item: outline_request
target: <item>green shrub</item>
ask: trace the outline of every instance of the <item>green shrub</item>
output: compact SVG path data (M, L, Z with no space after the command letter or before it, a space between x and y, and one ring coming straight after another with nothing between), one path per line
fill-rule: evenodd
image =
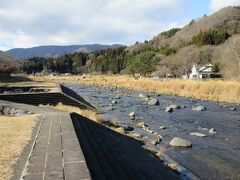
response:
M221 63L219 62L215 62L217 63L214 63L212 68L212 72L216 73L220 72L221 67Z
M166 45L161 45L160 49L159 50L160 53L165 55L168 56L174 53L176 53L176 49L175 49L169 46L171 45L168 44L164 44Z
M168 38L169 38L175 35L177 31L178 33L178 31L182 29L180 28L173 28L167 31L162 32L161 35L163 35Z
M197 35L192 38L192 43L198 46L209 45L218 45L224 42L230 36L227 31L223 30L209 30L204 32L200 31Z

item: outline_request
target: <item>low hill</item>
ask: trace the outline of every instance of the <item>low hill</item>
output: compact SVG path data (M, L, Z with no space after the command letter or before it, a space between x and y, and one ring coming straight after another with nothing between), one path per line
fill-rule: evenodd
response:
M54 57L72 53L77 52L93 52L97 50L98 50L121 47L122 46L117 44L111 45L92 44L90 45L80 45L60 46L41 46L29 48L19 48L11 49L5 52L6 53L16 59L28 58L33 57L37 57L35 56L42 57Z

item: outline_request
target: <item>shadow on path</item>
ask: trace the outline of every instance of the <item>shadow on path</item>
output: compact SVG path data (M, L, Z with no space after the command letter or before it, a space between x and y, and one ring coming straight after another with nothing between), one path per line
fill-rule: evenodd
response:
M120 134L110 129L105 127L77 114L73 113L72 112L71 116L75 130L77 134L79 141L87 163L92 179L115 179L113 180L122 179L132 179L130 180L139 179L165 179L163 180L172 179L179 179L176 174L175 174L163 165L161 161L145 150L134 139Z

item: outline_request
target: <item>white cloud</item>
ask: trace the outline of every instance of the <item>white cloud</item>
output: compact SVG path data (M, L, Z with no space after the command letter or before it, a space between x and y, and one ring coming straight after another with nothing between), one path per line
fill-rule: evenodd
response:
M211 0L210 5L209 3L209 7L212 11L216 11L224 7L231 6L236 6L240 5L240 0Z
M186 5L190 0L86 0L59 0L55 1L51 0L1 0L0 13L0 49L4 50L15 47L28 47L46 44L58 44L62 45L67 44L104 43L110 44L115 43L129 44L146 39L148 39L160 32L180 23L173 18L184 12Z

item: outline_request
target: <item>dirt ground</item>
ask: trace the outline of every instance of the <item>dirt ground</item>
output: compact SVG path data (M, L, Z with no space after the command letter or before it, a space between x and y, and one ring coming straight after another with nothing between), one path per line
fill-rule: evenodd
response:
M38 116L36 115L26 115L24 116L14 117L10 117L0 116L0 179L5 180L10 179L12 176L13 170L15 165L17 161L31 137L32 131L34 127L38 121Z

